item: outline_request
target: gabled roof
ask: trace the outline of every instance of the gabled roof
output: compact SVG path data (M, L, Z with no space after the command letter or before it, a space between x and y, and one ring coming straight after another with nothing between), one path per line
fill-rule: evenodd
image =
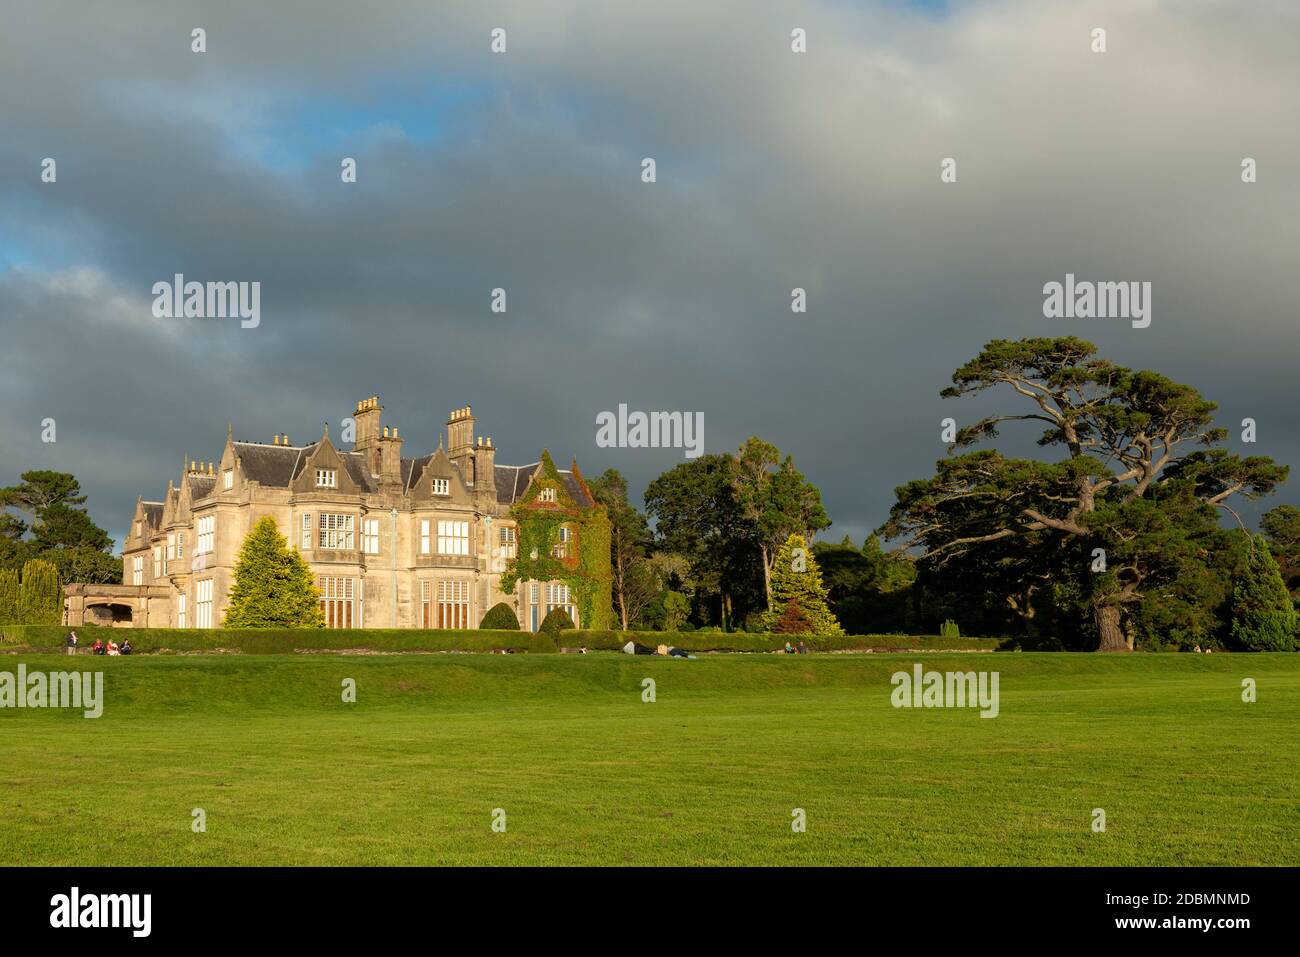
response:
M513 504L523 495L527 488L531 477L536 471L541 462L535 462L531 464L520 466L496 465L494 469L494 480L499 501L503 504ZM572 471L556 469L566 490L575 503L581 507L590 507L595 504L585 490L582 484Z
M235 441L233 445L240 460L246 478L267 487L287 488L293 480L300 475L320 442L305 446L279 446ZM339 450L338 454L353 481L360 487L373 492L377 486L368 472L363 453Z
M164 507L162 502L142 502L143 514L145 520L150 527L155 528L159 526Z

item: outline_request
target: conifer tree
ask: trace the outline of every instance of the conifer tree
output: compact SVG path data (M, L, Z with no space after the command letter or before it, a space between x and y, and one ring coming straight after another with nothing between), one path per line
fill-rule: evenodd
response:
M1254 536L1251 553L1244 571L1234 588L1231 610L1232 619L1230 633L1234 645L1250 651L1290 651L1295 649L1296 612L1276 562L1264 538Z
M324 617L319 605L320 594L308 565L297 551L289 547L272 517L266 516L259 521L243 542L235 572L235 581L224 623L225 628L324 628Z
M19 575L17 569L0 569L0 625L19 623L20 592Z
M24 563L21 575L18 618L22 624L61 624L63 611L63 591L57 567L49 561L34 559Z
M826 589L813 553L801 535L794 534L789 536L779 550L772 574L773 609L766 617L766 627L771 631L781 619L787 603L796 602L808 622L810 633L817 635L843 635L843 630L828 606Z

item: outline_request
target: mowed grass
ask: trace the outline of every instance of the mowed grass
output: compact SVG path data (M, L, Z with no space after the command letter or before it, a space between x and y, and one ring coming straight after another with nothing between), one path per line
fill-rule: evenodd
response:
M0 709L0 865L410 864L792 865L1295 865L1300 858L1300 655L936 655L719 655L681 661L622 656L338 655L91 658L4 656L0 669L103 669L107 706L98 721L67 711ZM976 710L904 710L890 706L890 675L919 661L932 670L998 670L1002 714L982 720ZM1241 680L1258 682L1258 702L1242 703ZM340 701L345 677L357 681L357 704ZM791 831L793 808L807 812L807 833ZM656 680L657 702L641 701L646 676ZM493 808L506 810L506 832L491 830ZM1106 833L1092 832L1093 808L1106 812ZM206 833L191 829L193 808L206 811Z

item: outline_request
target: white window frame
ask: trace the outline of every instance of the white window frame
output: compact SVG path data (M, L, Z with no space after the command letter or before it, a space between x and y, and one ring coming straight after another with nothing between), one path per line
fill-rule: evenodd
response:
M208 629L213 628L213 579L203 579L196 581L195 624L197 628Z
M321 488L337 488L337 470L318 468L316 471L316 487Z
M499 530L499 538L500 556L504 558L513 558L517 556L517 548L518 542L516 526L501 526Z
M437 531L437 549L439 555L469 555L469 525L468 521L444 520L439 520Z
M318 548L333 550L351 550L355 548L355 516L349 513L318 513Z
M214 551L215 537L215 514L198 517L197 524L197 534L196 555L209 554Z
M573 533L571 528L566 525L561 525L559 529L559 535L560 541L551 547L551 553L552 557L563 559L571 556L570 544L573 539Z
M176 557L178 560L184 558L185 539L185 534L183 531L177 533L176 540Z
M420 554L426 555L431 553L431 522L427 519L421 519L419 528L420 544Z
M177 596L176 604L177 614L177 628L187 628L187 596L184 592L180 592Z
M312 526L311 513L306 512L302 514L302 521L301 550L309 550L312 548Z
M156 580L161 578L163 573L162 568L162 561L163 550L162 546L154 546L152 553L152 578Z
M375 518L367 518L363 520L362 549L364 554L376 555L380 554L380 520Z
M223 490L231 490L233 487L233 469L228 469L223 472Z
M434 478L431 480L432 494L442 496L450 496L450 480L446 478Z
M543 488L540 492L538 501L550 503L555 503L557 500L556 490L553 488Z
M132 584L140 587L143 583L143 567L144 555L135 555L132 561Z

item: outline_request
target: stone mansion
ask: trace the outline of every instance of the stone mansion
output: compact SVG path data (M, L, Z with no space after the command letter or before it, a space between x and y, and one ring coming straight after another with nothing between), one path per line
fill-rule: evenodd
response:
M544 566L551 571L577 567L583 521L566 522L568 516L606 522L575 462L568 471L555 469L546 453L534 465L497 465L491 437L477 436L470 406L455 410L447 421L446 447L415 458L404 457L397 427L382 426L379 398L360 401L349 424L355 433L351 450L336 449L327 431L312 445L296 445L280 434L270 443L235 441L229 432L218 462L187 462L178 484L170 481L163 501L138 501L123 551L124 569L122 586L68 585L66 591L68 624L97 623L139 627L215 628L222 623L243 538L263 516L272 516L291 546L298 549L315 574L328 628L476 628L485 612L499 601L511 606L524 629L536 630L550 608L564 607L579 627L605 627L608 612L595 606L588 622L565 580L529 580L526 567L516 571L519 583L507 593L501 582L517 555L520 525L535 513L554 534ZM595 536L593 544L608 549L607 541Z

